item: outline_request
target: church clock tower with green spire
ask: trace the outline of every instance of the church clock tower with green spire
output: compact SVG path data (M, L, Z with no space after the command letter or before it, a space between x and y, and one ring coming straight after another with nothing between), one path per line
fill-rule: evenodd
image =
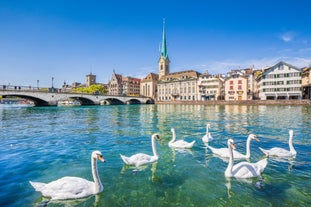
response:
M169 60L167 51L166 40L165 26L165 22L163 19L163 33L162 38L161 55L158 63L159 67L159 79L164 76L169 74L170 73L169 68L170 61Z

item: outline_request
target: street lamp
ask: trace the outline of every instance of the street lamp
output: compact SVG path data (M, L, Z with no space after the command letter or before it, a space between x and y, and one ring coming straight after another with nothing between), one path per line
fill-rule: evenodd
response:
M37 87L39 91L39 80L37 80Z
M52 77L52 89L51 87L52 92L54 92L53 81L54 81L54 77Z

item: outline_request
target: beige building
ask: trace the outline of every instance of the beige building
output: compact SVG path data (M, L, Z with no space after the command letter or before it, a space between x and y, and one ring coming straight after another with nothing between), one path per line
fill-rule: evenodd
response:
M275 65L263 71L262 75L257 79L259 88L259 96L261 100L265 100L272 99L274 100L279 99L301 99L302 95L301 70L296 67L281 61Z
M108 83L108 90L109 95L122 95L123 88L122 83L122 75L114 73L116 72L114 71L113 71L111 80Z
M108 87L109 95L118 95L135 96L139 96L140 94L140 79L131 77L123 77L122 75L114 73L116 72L114 71L113 71L111 80L108 83Z
M140 84L141 80L137 78L129 77L130 76L126 77L122 77L122 95L131 96L139 96L140 94Z
M203 100L201 101L210 100L223 100L224 98L224 90L223 88L224 80L221 75L212 75L207 72L202 74L201 74L198 79L198 100Z
M159 77L159 75L154 73L149 73L146 77L141 80L140 89L140 95L152 98L152 99L156 99L157 91L157 85Z
M190 71L183 71L169 74L161 77L158 83L158 100L161 101L170 101L174 100L187 101L193 101L198 100L198 85L197 87L198 80L200 73L197 72L192 70L188 70Z

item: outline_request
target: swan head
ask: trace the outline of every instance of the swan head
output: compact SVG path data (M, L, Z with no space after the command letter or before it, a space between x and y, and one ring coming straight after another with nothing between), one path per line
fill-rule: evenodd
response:
M101 162L105 162L105 158L104 160L102 153L100 151L96 150L97 151L93 151L92 154L92 158L98 160L103 161Z
M175 130L174 128L171 128L171 131L172 133L176 131Z
M153 138L157 140L160 140L160 136L157 134L153 134L152 137Z
M227 144L228 144L228 148L229 146L230 148L235 150L236 149L233 139L228 139Z
M210 124L208 122L206 126L208 127L206 128L210 128Z
M293 138L294 133L293 130L289 130L289 134L290 138Z
M250 134L249 137L254 140L259 141L258 137L254 134Z

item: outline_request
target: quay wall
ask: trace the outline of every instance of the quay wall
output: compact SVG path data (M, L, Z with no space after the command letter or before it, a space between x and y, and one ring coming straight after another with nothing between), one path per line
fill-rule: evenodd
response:
M212 101L156 101L155 104L179 104L198 105L311 105L311 101L308 99L304 99L302 100L254 100L234 101L226 101L222 100Z

